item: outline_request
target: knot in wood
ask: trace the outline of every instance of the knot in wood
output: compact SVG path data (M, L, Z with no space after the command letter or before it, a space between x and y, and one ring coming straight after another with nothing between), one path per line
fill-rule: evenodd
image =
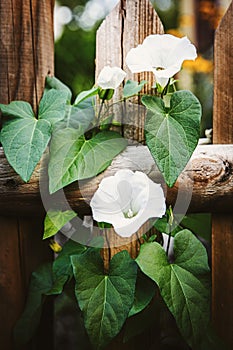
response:
M8 179L5 184L6 187L10 189L17 189L19 185L15 179Z
M193 159L191 163L192 174L193 180L195 183L200 182L210 183L212 184L220 181L224 173L224 169L223 164L219 159L209 158L199 158L197 159Z

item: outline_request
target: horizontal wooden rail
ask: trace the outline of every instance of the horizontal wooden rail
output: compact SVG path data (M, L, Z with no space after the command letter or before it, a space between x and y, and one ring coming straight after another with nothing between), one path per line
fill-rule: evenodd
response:
M103 177L109 176L113 174L119 169L125 168L146 173L153 181L162 183L167 196L167 203L173 205L183 201L190 212L228 212L232 211L233 198L233 145L199 145L196 149L190 161L178 179L175 185L172 189L168 189L163 183L163 179L154 162L147 147L139 145L137 146L130 146L113 160L112 165L103 173L92 179L76 182L66 188L64 192L60 191L51 196L47 193L46 157L36 169L29 183L24 183L9 165L1 148L0 153L0 212L6 214L18 213L19 214L40 214L44 211L53 208L67 209L69 206L80 214L86 214L90 212L88 204L99 183Z

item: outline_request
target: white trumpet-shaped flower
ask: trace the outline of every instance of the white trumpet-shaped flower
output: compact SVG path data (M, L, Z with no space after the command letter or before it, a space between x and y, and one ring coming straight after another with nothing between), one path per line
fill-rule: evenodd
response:
M126 76L126 74L121 68L117 67L115 67L105 66L101 71L97 79L97 80L96 84L103 89L115 89L119 86Z
M134 73L138 73L146 71L150 71L154 73L156 83L157 83L163 87L168 83L169 78L173 77L176 73L180 71L182 64L184 60L194 60L197 56L196 50L195 46L191 43L187 37L179 38L169 34L157 34L153 35L146 37L142 44L137 46L136 48L132 48L128 53L126 58L126 62L130 70Z
M117 234L123 237L129 237L133 234L150 218L158 218L164 215L166 208L164 194L160 184L157 184L150 180L146 174L138 171L134 172L130 170L118 170L115 175L103 179L93 197L90 204L92 209L93 217L97 222L106 222L112 224Z

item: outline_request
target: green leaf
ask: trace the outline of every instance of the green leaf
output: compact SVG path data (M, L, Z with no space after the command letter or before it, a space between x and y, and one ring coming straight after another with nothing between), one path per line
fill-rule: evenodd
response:
M66 92L62 91L58 91L54 89L52 89L48 91L45 91L39 105L38 119L45 119L49 121L52 125L60 120L64 118L65 114L66 102Z
M130 97L137 94L142 90L144 86L147 82L146 80L142 80L139 84L137 81L130 80L127 80L127 81L123 89L123 97L126 98Z
M155 294L156 288L156 287L153 282L149 278L139 271L137 277L135 293L134 302L130 311L128 317L130 317L136 314L137 314L143 310L148 306Z
M157 243L149 243L142 245L139 255L136 260L141 270L148 276L155 281L159 288L162 296L171 313L174 317L182 335L189 345L194 348L200 343L208 325L210 316L209 303L210 296L209 293L209 278L208 273L209 271L207 255L205 249L196 237L189 230L182 230L174 237L174 249L175 261L172 265L168 262L166 254L162 247Z
M51 125L49 121L42 119L37 120L34 116L33 113L29 107L25 102L21 102L15 103L13 102L8 106L1 107L4 115L12 115L12 118L4 121L3 127L1 131L1 142L3 146L5 154L9 163L25 182L28 182L35 168L47 146L51 136Z
M73 128L77 130L80 130L80 135L85 133L95 116L95 112L92 104L90 100L86 100L82 102L77 106L67 105L66 108L65 117L57 123L56 123L55 127L53 131L53 135L56 132L65 128Z
M9 105L0 104L0 108L4 116L14 117L21 118L30 118L28 119L34 118L34 113L31 106L28 102L22 101L12 101Z
M46 78L46 89L44 90L54 89L65 92L66 94L66 98L68 102L70 102L72 97L72 93L70 89L63 83L58 79L56 77L52 77L48 76Z
M49 189L51 194L63 187L77 180L81 180L95 176L102 171L108 166L110 161L126 147L127 141L121 137L118 133L110 131L104 131L99 133L87 141L84 136L80 136L80 132L71 128L67 128L56 133L52 138L50 150L49 173Z
M126 319L133 302L135 285L137 272L137 268L135 263L126 251L122 251L114 256L110 263L109 273L104 273L103 262L99 252L93 249L89 249L85 254L72 257L72 262L76 284L75 293L80 307L83 312L85 325L91 342L96 349L103 349L120 331Z
M47 293L47 295L59 294L62 293L65 283L71 279L73 275L73 271L71 261L71 256L74 255L82 254L86 251L86 247L72 240L69 240L63 247L62 251L59 253L58 257L54 260L52 269L53 277L53 283L52 287Z
M148 108L145 125L146 141L149 149L158 167L162 173L168 186L172 187L189 160L198 143L200 130L201 106L197 98L189 91L179 91L172 94L169 108L167 108L161 98L154 96L142 96L142 103Z
M36 332L36 330L39 325L43 300L44 295L51 289L52 283L52 275L51 264L45 264L32 273L32 276L30 281L29 292L25 308L19 320L18 320L14 329L14 337L16 345L26 345Z
M75 106L79 104L81 102L89 98L98 94L98 92L99 88L97 87L93 87L92 89L85 91L83 91L77 95L77 96L74 103Z
M208 241L212 240L211 239L211 233L212 229L211 220L211 214L205 213L198 213L196 214L189 214L185 216L184 217L181 222L181 223L183 227L191 230L192 232Z
M159 232L169 234L171 230L171 236L173 236L173 237L179 232L182 230L182 227L178 225L174 224L171 229L166 217L161 217L163 218L158 218L154 223L153 225Z
M57 210L49 210L46 215L44 222L44 232L43 239L45 239L54 236L63 226L77 215L74 211L70 210L65 211Z

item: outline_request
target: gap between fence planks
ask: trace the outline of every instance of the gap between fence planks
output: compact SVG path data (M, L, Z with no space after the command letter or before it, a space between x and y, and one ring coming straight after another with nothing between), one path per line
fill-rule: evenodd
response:
M229 213L214 214L212 222L212 311L214 324L219 334L226 342L229 346L229 348L233 348L233 275L232 271L233 261L233 197L229 203L230 209ZM233 3L232 1L215 34L214 55L215 68L214 73L214 103L213 126L213 139L214 143L229 143L233 144L233 57ZM230 170L232 174L233 167Z

